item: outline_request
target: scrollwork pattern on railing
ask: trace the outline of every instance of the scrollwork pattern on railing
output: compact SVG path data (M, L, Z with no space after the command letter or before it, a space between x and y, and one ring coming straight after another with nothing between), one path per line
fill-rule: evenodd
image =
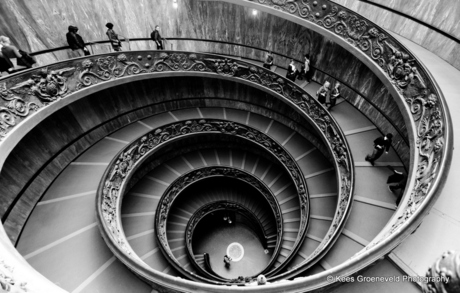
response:
M270 206L275 219L277 239L274 251L267 267L269 267L275 261L281 247L281 242L283 234L283 220L280 206L275 196L264 183L252 175L243 170L232 167L212 166L214 167L206 167L190 171L172 182L159 201L156 213L156 231L159 241L166 250L167 257L174 257L169 249L166 231L167 221L170 208L178 195L188 186L196 181L215 176L223 176L240 180L247 183L259 192ZM191 239L192 230L187 229L186 235L186 239Z
M49 103L57 100L65 96L69 92L66 75L72 74L75 68L65 68L49 71L45 67L29 78L15 84L7 89L6 83L0 84L0 96L5 102L0 108L0 139L6 135L10 128L16 125L16 121L28 116L30 112L37 111L40 107L45 106Z
M247 126L234 122L202 119L200 120L191 120L174 123L154 130L132 143L121 152L115 162L109 166L108 173L103 179L104 184L102 190L102 217L114 240L120 248L128 254L133 253L126 246L126 239L120 232L121 223L118 222L117 213L120 203L119 198L122 187L128 176L133 170L133 166L161 144L175 138L192 133L219 133L241 137L256 143L277 158L287 171L293 180L299 197L300 204L301 224L295 244L302 244L308 223L309 202L304 178L298 165L288 152L267 135ZM179 183L173 185L162 197L159 203L156 214L156 232L161 245L165 250L169 257L173 258L172 254L169 249L166 233L166 223L169 210L175 198L185 185L195 180L197 176L205 176L206 172L200 172L181 178ZM207 172L222 172L240 178L244 178L244 172L232 171L216 168ZM281 219L281 212L275 200L267 195L268 200L276 215ZM250 179L250 182L263 191L262 185ZM282 232L282 224L279 220L277 229Z
M220 201L211 202L201 207L196 211L192 215L187 223L185 235L185 241L190 259L194 262L196 268L200 270L205 274L214 279L214 275L209 273L204 270L195 262L192 244L193 238L193 234L199 222L207 215L213 212L221 210L237 212L243 214L247 219L251 219L253 222L257 222L257 225L262 232L264 230L263 225L253 211L242 205L231 201L224 200ZM248 179L252 182L259 182L257 180L245 172L243 172L229 168L222 168L224 173L227 172L236 173L238 177L236 178ZM242 280L234 279L230 279L226 280L222 276L219 281L227 281L231 283L240 282ZM248 282L252 282L255 276L248 276L245 278ZM273 253L272 258L267 267L269 267L275 258L275 253ZM267 236L264 231L264 239L260 239L265 246L266 236ZM277 238L281 240L282 235L278 233ZM277 222L282 218L276 218ZM242 283L246 282L243 278ZM279 249L278 244L276 249ZM207 168L211 170L214 168Z
M98 56L73 59L41 68L32 69L11 77L3 78L0 90L0 139L4 139L16 127L25 119L47 106L92 87L115 80L130 77L168 72L200 72L213 73L224 78L242 79L267 89L282 96L293 104L299 113L306 116L315 125L331 148L334 159L337 163L340 181L339 185L342 192L339 196L339 200L348 199L347 206L340 206L341 212L337 214L338 225L329 231L327 238L334 238L339 235L345 219L342 215L347 214L352 201L350 196L352 185L345 185L345 177L349 182L353 182L351 154L347 146L343 133L328 112L315 99L311 97L300 87L271 71L240 60L209 54L183 52L153 51L130 51L132 52L112 53ZM129 163L131 155L128 151L120 160L122 163L114 173L122 174L130 168ZM116 236L115 240L124 252L129 253L126 243L117 227L110 228ZM308 212L308 202L302 194L306 194L305 186L300 186L299 192L303 213ZM115 217L113 204L108 201L104 215L110 221ZM119 195L116 190L111 190L108 186L105 194L115 200ZM292 174L297 183L305 179L299 174ZM303 218L301 224L306 227L307 218ZM263 138L262 135L254 138ZM285 164L291 164L286 160Z
M307 21L324 28L358 49L370 59L378 65L399 94L408 105L417 129L416 147L418 148L417 169L415 176L415 185L410 192L408 200L403 213L393 224L390 230L383 238L390 235L400 227L412 216L428 195L434 182L439 179L439 164L446 152L445 145L445 132L446 115L443 111L442 100L434 82L430 78L423 67L409 51L384 30L355 12L326 0L245 0L270 7L301 18ZM369 247L373 246L379 242L372 242Z

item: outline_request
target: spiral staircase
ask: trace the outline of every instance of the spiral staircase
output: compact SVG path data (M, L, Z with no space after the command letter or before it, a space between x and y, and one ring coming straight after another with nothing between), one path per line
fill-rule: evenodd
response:
M298 80L294 84L284 78L286 71L280 63L270 71L262 68L260 61L219 54L170 51L161 52L139 51L74 59L50 65L40 81L33 76L38 68L8 78L2 92L12 105L19 123L5 124L3 145L11 154L3 156L5 173L0 182L10 192L22 195L3 205L4 227L18 252L31 268L67 292L221 292L259 291L256 278L260 273L268 278L267 290L271 292L342 291L370 290L367 285L344 282L342 277L361 275L379 277L390 272L394 277L407 275L390 256L376 263L417 227L426 211L424 206L412 205L409 196L417 186L414 178L424 172L413 168L420 156L415 155L415 142L410 138L411 156L404 155L403 138L373 166L363 158L372 151L371 141L382 135L381 125L371 120L345 97L329 112L314 99L321 77L309 82ZM211 217L219 231L243 225L254 235L240 244L248 251L255 242L261 253L246 253L248 274L239 272L235 261L225 273L223 258L232 239L212 238L205 228L194 234L194 229L207 217ZM400 207L395 206L395 195L387 189L386 179L392 174L388 166L412 176ZM418 285L408 282L388 286L404 292L420 292ZM224 214L235 209L250 215L237 223L231 223L238 213ZM28 151L33 144L44 153L36 158ZM433 195L441 183L437 182L423 191ZM17 97L22 94L39 97L27 100ZM29 130L26 134L18 135L20 125ZM438 159L444 162L451 155L443 153ZM443 119L449 120L447 109L442 108ZM408 114L403 118L420 128ZM326 275L336 275L335 280L325 279ZM417 108L413 105L412 114L417 117ZM30 88L32 79L38 86Z

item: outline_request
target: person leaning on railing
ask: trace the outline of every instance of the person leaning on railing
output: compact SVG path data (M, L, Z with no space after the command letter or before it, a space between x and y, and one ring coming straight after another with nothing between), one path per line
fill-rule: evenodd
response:
M157 24L155 27L155 29L151 34L151 38L155 43L157 47L157 50L164 50L163 43L163 41L166 41L166 39L161 37L160 32L160 28Z
M85 56L90 55L90 51L86 48L85 43L82 37L78 34L77 35L78 29L78 27L70 25L68 28L68 33L66 34L66 38L69 45L72 50L72 51L77 52L78 55L81 56L81 52L83 52Z

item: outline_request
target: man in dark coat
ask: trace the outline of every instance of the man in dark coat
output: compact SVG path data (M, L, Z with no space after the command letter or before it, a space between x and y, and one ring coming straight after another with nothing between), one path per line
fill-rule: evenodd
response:
M66 35L67 41L70 47L73 51L82 50L85 56L90 55L90 54L89 50L85 47L85 43L82 38L78 33L77 35L78 28L74 26L69 26L68 28L68 32Z
M393 134L389 133L384 136L378 138L374 140L374 149L372 154L365 157L365 160L369 162L373 165L374 165L374 161L378 159L383 153L385 151L387 154L392 144L392 140Z
M406 186L407 180L407 176L404 172L400 171L398 171L390 166L386 166L394 173L388 177L387 182L389 190L393 193L396 193L399 189L399 193L397 193L396 205L398 206L401 200Z
M154 42L156 43L157 49L158 50L164 50L163 45L163 40L165 40L165 39L161 37L160 33L160 29L158 25L156 27L155 25L155 30L151 33L151 37Z

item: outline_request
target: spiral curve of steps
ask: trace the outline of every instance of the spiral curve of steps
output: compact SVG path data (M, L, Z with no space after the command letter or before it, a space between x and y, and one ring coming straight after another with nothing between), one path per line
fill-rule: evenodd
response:
M114 155L130 141L153 128L175 121L202 118L226 119L246 124L270 135L288 150L298 163L306 177L311 203L311 217L307 238L287 269L291 268L307 257L317 246L326 233L335 210L337 195L335 174L329 161L305 139L277 121L253 113L223 108L192 108L184 110L171 111L133 123L111 134L98 142L67 167L52 184L32 214L17 244L17 248L38 271L70 292L94 292L101 289L116 292L136 288L136 292L150 292L147 285L133 276L110 252L100 237L95 222L94 197L101 175ZM139 256L154 269L175 276L180 276L159 251L153 232L155 206L162 191L183 172L209 165L237 166L256 175L268 185L278 197L279 203L284 210L285 236L280 259L290 250L289 244L298 227L296 213L296 195L281 174L265 160L242 151L215 149L192 152L163 164L143 179L130 191L123 204L123 227L131 245ZM361 249L375 236L386 223L394 211L394 196L386 189L384 180L390 172L381 166L391 165L401 170L402 165L393 151L373 168L363 160L370 147L365 143L380 134L364 116L346 102L341 102L331 111L345 132L353 153L356 169L355 201L352 213L342 234L332 249L319 263L302 274L307 276L339 264ZM177 257L184 259L184 266L188 266L182 246L178 244ZM319 85L301 83L307 91L315 92ZM367 192L369 185L373 185L372 193Z

